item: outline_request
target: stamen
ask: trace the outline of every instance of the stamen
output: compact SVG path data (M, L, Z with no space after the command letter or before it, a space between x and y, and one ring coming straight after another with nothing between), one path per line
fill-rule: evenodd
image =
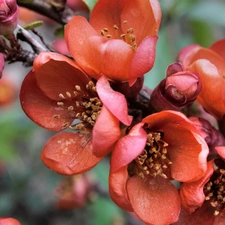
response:
M69 93L71 92L66 92L66 95L70 98L73 96Z
M60 92L59 96L61 99L65 99L64 95L61 93Z

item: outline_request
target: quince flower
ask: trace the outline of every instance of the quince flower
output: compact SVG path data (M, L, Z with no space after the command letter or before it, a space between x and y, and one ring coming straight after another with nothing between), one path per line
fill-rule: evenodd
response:
M103 74L109 79L115 81L128 81L131 86L138 77L149 71L153 66L155 58L155 50L158 32L161 19L161 11L160 6L157 0L125 0L121 1L103 0L98 0L90 16L90 24L84 17L78 16L73 17L66 26L65 33L65 38L67 42L69 50L78 65L88 74L97 80Z
M202 88L200 93L197 98L197 100L204 108L208 112L214 116L219 120L222 119L225 113L225 81L224 77L225 73L225 56L224 52L225 44L225 38L216 42L209 48L204 48L198 45L191 45L186 47L182 49L178 56L178 61L181 62L184 69L198 74L202 82Z
M46 166L59 173L68 175L85 172L97 164L104 156L110 152L114 144L120 136L120 122L126 125L130 125L132 119L128 114L127 104L125 98L121 93L113 91L105 77L101 77L95 86L94 82L84 73L80 70L72 60L60 54L44 52L38 55L35 60L33 68L24 79L21 89L20 98L22 107L28 117L40 126L51 131L60 131L69 128L77 132L62 132L55 135L46 143L41 154L41 157Z
M4 218L0 218L0 225L21 225L21 223L15 219L14 218L6 217Z
M207 165L208 146L204 140L198 133L193 124L181 113L167 110L150 115L143 119L142 122L134 126L127 135L119 139L112 153L109 181L109 189L111 197L116 204L125 210L132 211L143 221L148 224L155 225L161 225L170 224L178 220L181 205L180 198L177 188L170 181L175 180L182 182L196 181L202 177L206 171Z

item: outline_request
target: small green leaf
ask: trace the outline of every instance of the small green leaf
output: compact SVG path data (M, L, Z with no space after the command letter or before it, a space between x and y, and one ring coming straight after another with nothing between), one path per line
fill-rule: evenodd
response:
M24 29L28 30L36 28L41 26L45 23L42 21L36 21L31 23L30 23L23 26Z

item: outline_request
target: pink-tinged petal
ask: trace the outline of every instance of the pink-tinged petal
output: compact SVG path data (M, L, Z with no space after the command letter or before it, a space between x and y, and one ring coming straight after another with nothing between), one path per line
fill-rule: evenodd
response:
M97 164L102 158L98 158L94 156L92 152L91 135L90 133L85 134L77 133L66 132L62 132L55 135L47 142L43 149L41 154L41 158L45 165L49 168L60 174L67 175L72 175L81 173L85 172L89 170Z
M172 224L173 225L216 225L214 224L214 220L215 216L213 214L211 208L210 210L209 202L205 201L205 203L198 209L193 213L191 214L182 209L180 214L179 219L177 222ZM221 224L219 225L225 225L223 224L225 223Z
M220 39L222 40L219 40L210 46L210 49L217 53L218 54L225 60L225 39Z
M225 146L219 146L215 147L215 148L217 152L224 161L225 161Z
M62 61L66 62L72 66L74 67L78 67L77 66L74 61L67 57L61 54L52 52L41 52L35 59L33 65L33 70L35 71L39 68L44 64L51 60L51 59L57 61Z
M111 171L114 172L126 165L127 165L139 155L141 154L144 149L145 145L146 145L147 135L143 128L143 123L139 123L132 128L127 135L121 138L117 143L112 153L111 160Z
M214 161L212 160L213 161L209 161L207 165L207 170L203 178L202 178L195 182L187 182L183 183L180 190L181 202L184 209L189 213L193 213L197 208L201 207L201 206L205 200L205 195L203 191L203 188L204 186L209 180L214 171Z
M132 120L132 116L129 116L128 113L127 103L126 99L123 94L120 93L115 91L111 88L109 83L105 76L101 76L101 77L97 82L96 87L98 95L102 102L104 106L106 106L109 111L120 121L124 124L128 126L130 125Z
M115 203L121 208L125 210L130 211L132 212L133 210L129 200L128 197L126 189L127 181L128 177L127 166L121 168L115 172L110 172L109 177L109 192L110 196Z
M117 140L119 139L120 135L120 123L118 119L103 105L101 112L96 121L92 132L92 136L93 154L98 157L103 157L109 153Z
M153 67L155 59L156 49L156 44L158 37L156 36L152 36L144 39L140 44L135 52L134 56L132 60L130 68L129 81L130 86L135 82L137 78L149 71Z
M161 225L170 224L177 221L179 216L180 210L180 200L178 192L176 188L169 180L159 176L145 180L138 176L132 176L127 182L127 190L130 201L134 211L141 220L148 224L154 224Z
M215 65L214 65L207 60L203 59L200 60L198 60L188 67L187 70L198 73L202 82L202 88L197 100L206 110L217 118L217 119L221 119L225 113L225 106L224 101L221 96L224 96L224 91L225 85L223 77L219 74L218 70ZM214 94L209 94L212 93Z
M58 131L64 129L63 124L67 124L69 125L72 123L73 119L72 115L68 112L68 110L61 107L57 105L56 101L50 99L41 91L37 85L35 77L33 72L31 71L25 78L22 84L21 88L20 97L21 105L24 111L28 117L40 126L53 131ZM56 116L59 118L54 118L54 116Z
M35 75L39 88L51 99L60 101L63 98L60 98L59 94L63 94L66 98L70 99L72 98L76 98L76 95L74 95L74 91L76 91L75 87L76 85L80 86L81 90L81 92L87 92L86 85L90 80L82 71L78 69L64 61L56 61L51 59L37 70L35 71ZM71 97L66 94L70 92L71 96Z
M213 225L224 225L225 223L225 215L223 214L219 214L221 215L215 216L215 217Z
M21 223L16 220L16 219L8 217L3 217L5 218L0 218L0 225L21 225Z
M79 58L82 54L83 45L86 40L90 37L96 35L98 35L96 31L94 29L84 17L80 16L74 16L65 27L65 38L69 51L73 57L76 61L78 56Z

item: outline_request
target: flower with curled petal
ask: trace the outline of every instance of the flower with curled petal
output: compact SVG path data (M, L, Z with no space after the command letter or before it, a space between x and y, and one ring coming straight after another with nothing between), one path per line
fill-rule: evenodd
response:
M130 125L132 119L128 114L127 104L124 96L120 93L112 90L107 79L103 76L99 79L96 85L86 74L82 72L72 60L62 55L55 53L49 53L45 52L36 57L33 68L25 78L22 84L20 95L21 105L26 114L36 123L40 126L49 130L56 131L60 131L69 128L76 132L62 132L55 135L46 143L40 156L46 165L46 166L61 174L75 174L84 172L88 170L98 163L103 157L110 152L114 144L120 136L120 122L126 125Z
M90 16L90 24L85 18L80 16L76 16L70 20L65 29L65 37L71 54L81 68L87 73L94 78L99 79L102 73L109 79L115 81L128 81L131 86L137 78L143 75L150 70L153 66L155 58L155 50L158 32L161 19L161 11L160 6L157 0L113 0L98 0Z
M142 122L134 126L127 135L119 139L112 153L109 181L109 189L111 197L117 205L126 210L135 212L138 217L147 224L156 225L161 225L170 224L178 220L181 205L180 198L177 188L170 181L175 180L182 182L188 182L200 179L205 173L207 166L208 147L206 143L189 120L181 113L168 110L153 114L143 119Z
M206 110L208 112L214 116L219 120L222 119L225 114L225 78L224 80L225 72L225 38L216 42L208 48L204 48L198 45L191 45L186 47L181 50L178 56L178 59L182 64L185 70L193 72L198 74L202 82L202 88L200 93L198 96L197 100Z

